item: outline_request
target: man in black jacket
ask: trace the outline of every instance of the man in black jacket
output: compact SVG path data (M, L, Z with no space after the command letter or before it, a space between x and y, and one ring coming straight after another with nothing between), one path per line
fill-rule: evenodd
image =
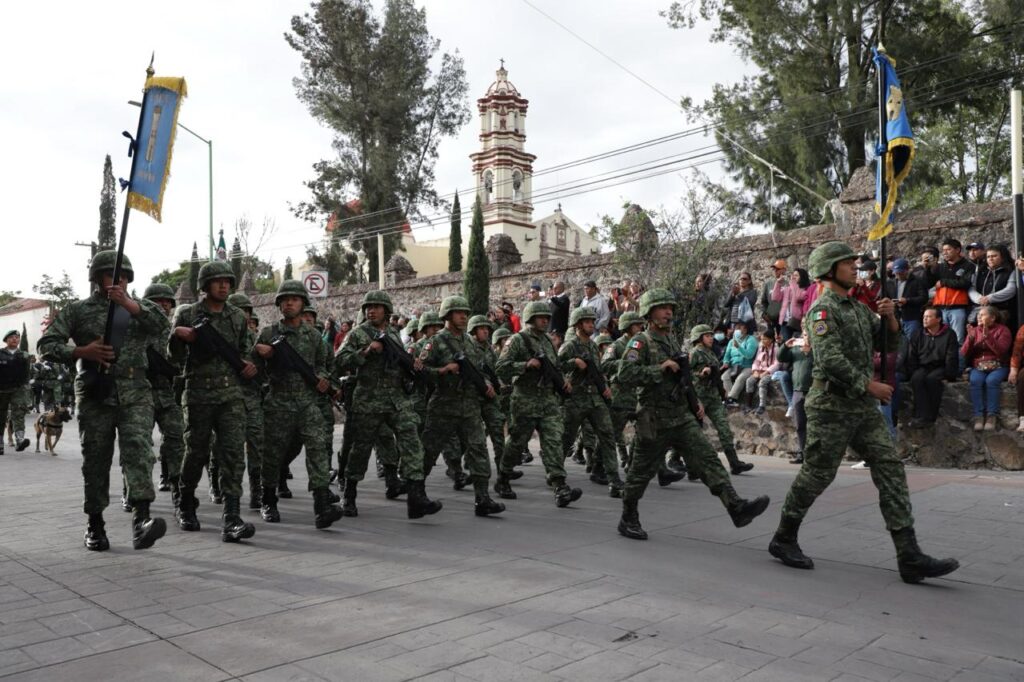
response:
M570 303L569 295L565 291L565 283L557 280L549 291L548 300L552 312L551 321L549 329L550 333L557 334L560 339L564 339L568 326Z
M886 296L896 301L904 336L909 339L917 331L921 329L921 323L923 308L928 301L928 285L922 278L914 275L910 270L910 265L907 259L899 258L893 262L892 271L894 278L886 281Z
M955 334L950 328L942 323L941 312L938 308L930 306L924 309L923 328L916 331L911 337L905 349L905 356L902 364L913 388L914 406L914 417L909 424L910 428L928 428L936 422L944 389L944 381L952 381L956 379L959 367L958 344Z

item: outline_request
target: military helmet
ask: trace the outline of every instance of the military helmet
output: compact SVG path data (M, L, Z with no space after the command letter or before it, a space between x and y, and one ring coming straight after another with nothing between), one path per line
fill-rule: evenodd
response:
M168 300L175 303L175 294L173 290L169 285L162 283L151 283L145 290L143 298L153 301L164 300Z
M647 317L652 309L661 305L672 305L674 308L677 304L676 299L670 291L666 289L657 288L649 290L641 295L639 303L639 314L643 317Z
M614 343L611 335L603 331L594 339L595 344L600 348L607 345Z
M372 290L365 293L360 306L361 310L370 305L381 305L385 307L387 313L390 314L393 312L393 305L389 295L385 291L379 290Z
M714 330L711 326L704 324L700 324L693 327L690 332L689 339L690 344L695 344L699 343L705 334L713 334Z
M574 326L578 323L584 320L591 319L596 320L597 316L596 312L591 306L581 306L572 310L569 320L570 326Z
M422 333L427 327L434 326L443 326L444 322L437 313L430 311L426 311L420 316L418 328Z
M251 311L254 307L251 301L245 293L237 292L228 296L227 302L237 307Z
M201 266L198 276L198 286L201 291L205 291L207 284L213 280L223 278L229 279L231 288L236 285L236 279L231 265L226 261L213 260L205 263Z
M89 280L92 282L99 282L100 273L107 271L113 271L116 263L117 251L113 250L106 250L96 253L91 262L89 268ZM131 283L134 279L134 272L130 261L127 255L122 255L122 270L127 276L127 281Z
M618 321L618 328L623 331L626 331L631 326L635 324L643 324L645 321L643 317L634 311L628 311L621 314Z
M492 344L496 344L512 335L512 333L507 327L501 326L496 329L492 335L491 340Z
M313 315L315 321L318 316L318 312L315 306L311 303L307 301L303 308L302 313L304 314L308 313Z
M403 330L406 335L411 337L414 333L418 332L419 328L419 322L417 318L411 318Z
M308 293L302 283L296 280L283 280L279 287L275 297L275 306L279 306L282 298L289 296L296 296L301 298L306 306L310 305Z
M817 279L829 274L834 264L858 256L847 243L836 241L829 241L820 245L811 252L809 259L809 275L813 278Z
M532 301L526 305L523 314L523 322L530 323L533 317L540 316L546 316L550 317L552 314L550 306L546 301Z
M471 333L478 327L485 326L493 330L494 324L484 315L475 315L470 318L468 322L468 332Z
M448 296L442 302L440 308L439 317L446 320L449 313L455 311L462 311L468 313L472 312L467 300L461 296Z

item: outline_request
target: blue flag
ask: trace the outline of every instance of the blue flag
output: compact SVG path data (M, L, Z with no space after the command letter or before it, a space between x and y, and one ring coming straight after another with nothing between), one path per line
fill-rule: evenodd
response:
M142 119L139 138L136 142L133 169L127 203L129 207L146 213L160 222L163 194L167 183L181 100L187 95L185 79L176 77L149 77L146 82L141 115Z
M880 158L876 165L876 212L880 217L868 234L868 240L879 240L893 231L891 216L895 206L899 187L910 171L915 152L914 140L900 84L895 68L895 61L882 50L873 49L874 63L882 74L881 85L885 93L886 111L886 145L879 144L875 150L879 158L885 152L884 170ZM883 180L888 188L884 207L881 200Z

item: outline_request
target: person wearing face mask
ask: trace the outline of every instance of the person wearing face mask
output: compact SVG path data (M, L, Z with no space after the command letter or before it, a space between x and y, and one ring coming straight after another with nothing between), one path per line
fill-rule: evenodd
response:
M877 302L881 294L881 283L877 275L877 264L869 259L864 259L858 267L856 284L850 292L852 297L868 306L873 312L877 312Z
M727 334L728 329L725 325L719 324L714 328L712 345L711 349L719 360L721 362L726 347L728 335Z
M728 393L725 405L730 406L737 406L746 384L746 380L751 376L753 361L757 351L758 344L755 338L747 332L746 325L740 324L734 329L732 338L728 343L723 356L721 369L725 386Z

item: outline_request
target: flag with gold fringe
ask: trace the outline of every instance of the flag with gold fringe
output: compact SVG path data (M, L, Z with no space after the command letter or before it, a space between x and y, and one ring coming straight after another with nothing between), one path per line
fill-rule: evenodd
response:
M868 240L879 240L892 232L892 213L896 203L899 187L910 171L915 152L914 139L895 67L896 61L881 49L873 49L874 62L882 74L882 84L886 105L886 140L884 146L881 142L876 149L879 160L876 164L876 201L875 210L879 217L877 221L868 233ZM887 190L884 206L882 200L883 181Z
M180 105L187 92L185 80L179 77L160 77L150 76L146 81L142 107L139 139L135 141L135 161L131 178L127 203L130 208L141 211L160 221L163 196L169 176L170 167Z

